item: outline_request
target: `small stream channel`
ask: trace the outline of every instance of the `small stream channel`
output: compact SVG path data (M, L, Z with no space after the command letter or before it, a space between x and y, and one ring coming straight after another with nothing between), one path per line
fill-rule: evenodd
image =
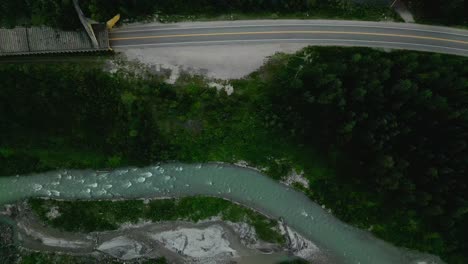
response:
M341 263L366 264L387 264L412 263L416 264L443 263L438 257L398 248L375 237L371 234L341 222L303 194L277 182L254 170L225 164L187 164L174 163L142 168L123 168L108 172L100 172L89 170L65 170L22 176L4 177L0 178L0 205L31 197L47 197L63 199L97 199L161 197L177 197L199 195L215 196L231 200L253 208L273 218L283 217L288 225L312 241L322 250L333 256Z

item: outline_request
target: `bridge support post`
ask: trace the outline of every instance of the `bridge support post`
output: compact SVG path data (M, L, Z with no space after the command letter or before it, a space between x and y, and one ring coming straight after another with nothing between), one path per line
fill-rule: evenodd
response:
M76 11L82 24L84 27L91 41L94 48L99 48L99 44L96 37L94 33L94 31L89 21L85 16L80 7L79 8L78 0L73 0L73 3Z

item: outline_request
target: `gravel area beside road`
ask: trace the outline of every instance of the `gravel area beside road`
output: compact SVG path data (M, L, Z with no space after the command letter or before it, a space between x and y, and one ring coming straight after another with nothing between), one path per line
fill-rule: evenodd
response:
M150 67L157 72L163 73L170 69L172 73L168 81L172 83L176 81L181 72L185 72L200 75L204 75L209 78L227 80L241 78L253 72L263 65L266 59L270 56L278 52L293 53L307 46L307 43L277 43L273 44L246 44L224 45L194 46L161 47L132 48L120 50L127 59L138 61Z

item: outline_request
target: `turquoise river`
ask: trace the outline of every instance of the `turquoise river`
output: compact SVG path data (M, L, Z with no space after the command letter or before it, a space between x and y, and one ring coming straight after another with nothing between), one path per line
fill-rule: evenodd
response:
M417 264L444 263L437 257L398 248L375 237L368 232L352 227L340 221L303 194L273 180L254 170L225 164L186 164L172 163L142 168L123 168L108 172L101 172L89 170L65 170L22 176L4 177L0 178L0 204L6 204L30 197L49 197L63 199L100 199L166 197L176 197L198 195L215 196L231 200L253 208L273 218L282 217L288 225L312 241L322 250L341 263L366 264L388 264L411 263Z

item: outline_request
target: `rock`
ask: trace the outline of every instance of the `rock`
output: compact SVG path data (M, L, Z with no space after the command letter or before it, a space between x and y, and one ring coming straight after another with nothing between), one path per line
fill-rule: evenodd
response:
M56 206L50 208L49 212L46 213L46 217L50 220L56 219L57 218L61 216L61 214L58 209L60 209Z
M3 210L0 210L0 215L4 215L7 216L12 217L16 216L17 212L17 208L13 205L7 204L8 205L4 205Z
M251 248L255 245L257 244L258 240L255 228L248 224L243 222L241 223L237 223L229 222L228 220L227 224L232 227L235 232L239 237L243 245L244 245Z
M286 249L294 255L309 261L313 261L319 252L319 248L314 244L310 241L306 239L296 232L287 226L284 221L280 218L280 231L286 238L287 242Z
M117 258L124 260L129 260L143 257L147 252L146 246L141 243L124 236L120 236L107 241L101 243L96 249L100 251L110 255Z
M203 259L205 264L208 259L230 257L237 256L236 250L230 247L230 243L227 239L223 227L219 225L213 225L203 229L189 228L180 228L173 230L150 235L151 238L163 244L166 248L183 256L189 257L195 260L199 260Z
M284 181L281 182L285 184L286 185L291 186L293 183L297 183L301 184L306 188L308 189L309 187L309 180L304 177L304 173L302 170L299 174L296 170L293 169Z

